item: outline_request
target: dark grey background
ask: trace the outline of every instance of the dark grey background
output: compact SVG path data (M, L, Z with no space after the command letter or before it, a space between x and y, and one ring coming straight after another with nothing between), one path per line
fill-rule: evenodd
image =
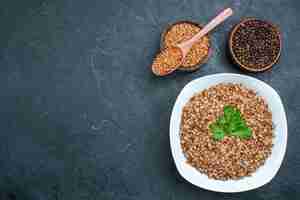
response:
M300 114L300 43L299 39L300 33L300 0L227 0L166 0L162 1L122 0L23 0L2 0L0 8L0 95L0 200L41 200L45 199L62 200L111 200L203 200L232 199L265 200L297 199L300 195L300 179L299 172L300 160L299 136L300 123L296 120ZM170 113L176 97L185 84L198 77L219 72L245 73L230 63L226 51L226 42L230 28L242 18L250 16L269 20L280 26L282 32L283 50L279 63L270 71L260 74L249 74L265 81L277 90L281 96L288 116L289 136L287 153L280 171L271 183L259 189L239 194L222 194L206 191L189 184L177 173L170 153L168 131ZM152 59L159 47L160 33L168 23L183 19L192 20L205 23L219 11L228 6L233 7L235 14L212 34L213 55L201 69L193 73L176 73L166 78L157 78L152 75L149 68Z

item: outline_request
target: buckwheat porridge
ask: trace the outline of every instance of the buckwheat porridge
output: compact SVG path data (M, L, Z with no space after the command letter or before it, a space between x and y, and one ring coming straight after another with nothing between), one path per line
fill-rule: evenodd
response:
M269 110L267 104L263 98L257 95L254 91L239 84L226 83L213 86L198 93L190 99L183 109L180 132L181 146L188 163L210 178L221 180L236 179L250 175L258 169L266 160L271 153L273 142L273 136L272 114Z

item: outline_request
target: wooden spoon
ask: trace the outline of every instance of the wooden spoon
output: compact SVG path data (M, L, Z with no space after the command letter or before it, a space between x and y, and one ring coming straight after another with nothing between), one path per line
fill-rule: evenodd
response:
M224 21L230 16L234 13L233 12L231 8L228 8L224 10L213 19L206 25L194 36L190 39L175 46L170 48L167 48L160 52L156 57L152 65L152 69L153 73L159 76L163 76L171 73L177 69L181 65L189 51L196 42L197 42L205 35L213 29ZM169 58L166 56L169 55L176 55L176 58ZM169 59L173 62L168 62L168 59ZM182 52L179 55L178 52ZM164 66L167 66L167 70L165 69L166 67Z
M217 26L220 24L233 14L233 10L231 8L227 8L220 13L214 18L206 25L195 35L190 39L177 45L181 50L183 56L182 58L183 60L193 45L197 42L205 35L212 30Z

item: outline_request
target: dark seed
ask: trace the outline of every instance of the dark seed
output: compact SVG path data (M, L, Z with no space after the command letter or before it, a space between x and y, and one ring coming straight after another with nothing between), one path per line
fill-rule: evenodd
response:
M280 37L279 32L277 28L271 24L260 20L255 19L251 19L246 21L239 24L232 36L232 49L235 59L240 63L245 66L249 68L258 69L263 69L273 64L276 60L280 52Z

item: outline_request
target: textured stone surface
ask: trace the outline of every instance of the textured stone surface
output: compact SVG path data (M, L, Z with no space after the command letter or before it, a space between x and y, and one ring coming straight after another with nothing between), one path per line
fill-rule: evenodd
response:
M1 34L0 41L0 120L0 200L42 200L46 199L63 200L91 199L104 200L153 200L180 199L193 200L199 199L222 200L252 199L263 200L299 199L300 177L298 171L300 167L300 125L297 119L300 114L300 95L298 91L300 86L300 37L300 2L296 0L208 0L145 0L88 0L29 0L25 1L9 0L2 0L0 10ZM275 88L281 96L288 116L289 136L287 153L279 173L271 183L257 190L240 194L219 194L203 190L188 183L177 173L170 154L168 131L170 112L176 97L184 85L197 77L220 72L244 73L231 64L226 53L226 41L230 28L243 17L254 16L272 21L279 25L282 31L283 51L279 62L271 71L260 74L249 74L265 81ZM226 6L234 7L235 15L212 34L213 55L205 66L195 73L177 73L165 78L156 78L150 73L149 66L153 57L159 46L160 34L166 24L181 19L189 19L204 23Z

